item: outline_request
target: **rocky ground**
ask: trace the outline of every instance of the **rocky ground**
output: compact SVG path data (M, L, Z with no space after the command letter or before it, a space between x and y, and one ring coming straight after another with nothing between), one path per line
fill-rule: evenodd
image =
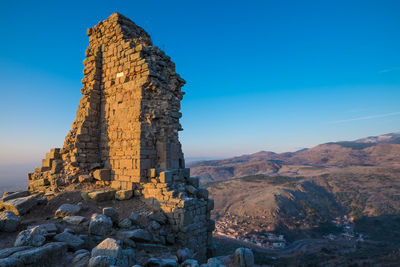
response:
M7 266L163 266L215 266L254 266L254 258L251 249L238 248L232 255L208 258L207 263L199 263L196 259L196 252L182 247L175 243L175 237L169 228L167 218L160 212L152 210L138 198L132 197L129 191L119 192L98 189L90 193L78 191L50 192L45 195L26 191L6 192L0 202L0 228L0 267Z

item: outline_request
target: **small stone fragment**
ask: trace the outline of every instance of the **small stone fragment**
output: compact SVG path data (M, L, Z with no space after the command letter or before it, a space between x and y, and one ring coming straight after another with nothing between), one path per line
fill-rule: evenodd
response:
M73 216L77 214L81 210L81 206L79 205L67 204L63 204L56 210L55 214L55 218L62 218L68 216Z
M130 219L128 218L126 218L122 220L118 223L118 227L127 229L127 228L131 227L132 223Z
M63 221L70 224L77 225L78 225L83 222L86 218L82 216L67 216L63 218Z

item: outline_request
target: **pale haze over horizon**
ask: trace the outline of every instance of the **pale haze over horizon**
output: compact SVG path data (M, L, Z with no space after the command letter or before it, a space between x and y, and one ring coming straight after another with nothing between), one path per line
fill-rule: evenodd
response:
M2 5L0 36L0 141L0 179L18 183L35 167L52 147L61 147L74 119L79 104L84 54L89 41L85 31L114 12L121 13L143 28L151 35L154 45L159 46L175 62L177 71L188 83L182 88L185 93L182 103L182 124L184 131L179 134L187 160L223 158L258 152L262 150L278 152L294 151L328 142L350 140L400 131L400 36L398 32L400 21L398 14L400 2L396 1L298 1L202 1L197 3L190 1L119 1L113 4L106 1L73 1L66 6L52 2L10 1Z

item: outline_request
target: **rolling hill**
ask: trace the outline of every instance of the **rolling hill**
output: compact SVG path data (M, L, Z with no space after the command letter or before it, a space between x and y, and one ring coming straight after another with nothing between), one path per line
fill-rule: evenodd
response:
M197 162L190 164L192 176L196 176L201 178L202 183L206 183L216 181L220 181L252 175L270 175L301 176L320 175L325 173L329 173L333 170L353 166L369 166L391 168L400 168L400 132L373 137L369 137L352 141L333 142L319 145L309 149L305 149L295 152L277 153L266 151L261 151L253 154L240 156L228 159Z

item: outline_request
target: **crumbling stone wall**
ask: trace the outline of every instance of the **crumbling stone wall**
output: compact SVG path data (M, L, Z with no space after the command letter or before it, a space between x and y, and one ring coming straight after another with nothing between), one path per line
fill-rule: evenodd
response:
M176 234L177 242L196 251L200 258L205 256L208 248L211 244L211 233L215 226L210 217L210 211L213 207L213 201L209 199L207 190L200 187L198 179L190 178L190 170L186 168L177 132L182 130L179 120L181 116L180 103L184 94L181 89L185 82L175 71L175 65L165 53L153 45L149 36L144 30L122 15L116 13L87 31L90 43L85 55L82 96L72 129L67 135L62 149L52 149L46 156L41 167L36 168L34 173L28 174L30 190L47 191L80 181L87 181L83 177L94 176L98 185L108 186L117 190L134 190L135 195L142 198L156 209L162 210L167 216Z

